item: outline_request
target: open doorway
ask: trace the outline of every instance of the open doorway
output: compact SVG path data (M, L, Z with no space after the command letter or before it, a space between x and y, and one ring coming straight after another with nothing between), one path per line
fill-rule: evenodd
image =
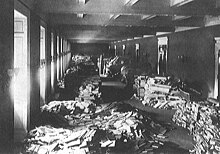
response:
M215 40L215 79L214 88L214 92L213 96L214 95L213 97L219 100L220 98L219 99L220 93L220 87L219 89L220 85L219 79L220 65L219 67L220 63L220 37L216 37Z
M55 78L55 74L54 69L55 71L54 58L54 35L55 34L51 33L51 92L54 93L54 88Z
M46 94L46 64L45 51L46 37L45 28L42 26L40 26L40 106L44 105L45 104Z
M122 45L122 55L125 56L126 56L126 45Z
M115 44L114 46L115 56L118 56L117 50L117 46Z
M136 58L136 62L137 66L138 66L140 59L140 44L135 44L135 50Z
M59 44L60 46L59 41L59 36L57 36L57 81L59 81L60 77L60 58L59 60L60 53L59 55L60 51L60 47Z
M167 56L168 52L167 54L168 50L168 38L166 37L160 37L162 38L158 38L158 62L157 73L160 75L165 75L167 72Z
M63 40L61 37L60 48L60 76L62 79L63 75Z
M14 92L13 90L14 98L14 142L20 142L25 138L28 128L28 108L30 99L29 98L29 86L28 63L28 17L16 10L14 10L14 71Z

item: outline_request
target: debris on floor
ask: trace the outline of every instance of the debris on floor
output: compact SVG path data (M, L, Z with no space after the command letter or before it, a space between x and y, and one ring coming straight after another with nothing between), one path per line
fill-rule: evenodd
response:
M44 154L49 153L95 153L93 154L100 153L104 150L110 151L115 149L120 150L132 150L137 153L140 153L144 151L150 151L158 148L164 145L166 138L165 134L168 130L167 128L156 122L147 116L138 111L127 104L125 106L123 103L115 102L107 105L103 105L100 110L92 114L85 114L78 117L74 119L67 119L73 123L65 128L57 128L47 125L37 127L29 132L26 140L25 141L25 146L24 151L27 153L40 153ZM52 107L43 108L52 111L59 106L58 108L61 109L62 104L67 103L70 110L70 109L74 103L72 102L64 102L60 103L54 102L52 103ZM71 117L71 113L69 113L69 117ZM127 111L125 110L127 107Z
M100 110L101 106L100 105L102 102L101 96L101 92L99 91L100 79L98 76L93 76L89 77L83 79L81 83L77 96L74 97L74 100L70 100L52 101L49 103L41 107L41 111L40 115L36 119L36 125L38 126L42 124L46 125L49 124L56 127L65 127L72 126L77 124L75 121L81 117L86 117L86 114L90 114L94 113L99 110Z
M95 112L94 109L96 105L91 101L86 100L84 101L77 101L72 100L68 101L53 101L48 104L46 104L40 108L42 112L46 111L51 113L51 112L65 116L68 115L77 115L85 113L90 113Z
M99 98L100 100L101 94L100 89L99 85L100 87L100 82L101 82L99 77L95 76L91 77L89 77L84 80L81 85L79 89L79 94L78 98L75 99L79 99L88 100L96 100L96 102Z
M173 121L180 126L181 126L188 129L193 137L195 144L194 149L189 152L197 154L204 153L220 153L220 133L219 108L219 103L216 99L208 98L207 100L196 102L192 102L190 101L183 104L178 104L178 108L176 112L173 117Z
M91 76L83 78L78 89L78 94L73 100L61 101L53 101L48 104L41 107L41 115L35 129L30 131L24 143L24 153L40 153L44 154L49 153L80 153L85 154L110 153L114 151L128 153L147 153L151 151L158 150L164 146L170 140L165 134L173 129L171 125L161 124L157 121L153 120L147 113L135 108L128 104L121 102L115 102L108 104L103 104L100 89L100 76ZM191 135L193 135L195 143L195 148L190 153L211 152L218 152L220 136L218 128L218 113L219 106L218 102L212 99L202 102L191 102L189 94L183 91L178 87L179 81L175 81L170 77L157 77L140 76L136 79L137 91L137 97L145 105L161 109L175 109L177 110L172 120L179 125L190 130Z
M87 55L83 55L75 54L77 55L73 55L72 58L72 63L73 61L75 65L81 63L85 63L89 61L90 61L91 57Z
M144 105L147 105L155 108L164 109L175 109L178 103L179 104L185 103L185 99L177 94L179 93L176 86L172 86L175 85L171 79L171 77L161 77L157 76L153 77L145 76L138 76L135 81L135 85L137 90L137 97L141 100Z

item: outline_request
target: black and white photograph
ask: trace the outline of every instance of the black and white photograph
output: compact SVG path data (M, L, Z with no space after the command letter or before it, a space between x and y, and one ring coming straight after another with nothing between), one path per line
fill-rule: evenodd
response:
M214 0L0 0L0 140L0 154L220 154L220 0Z

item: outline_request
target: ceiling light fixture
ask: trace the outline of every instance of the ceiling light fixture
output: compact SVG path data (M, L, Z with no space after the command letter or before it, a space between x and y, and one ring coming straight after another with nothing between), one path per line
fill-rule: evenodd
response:
M153 18L157 16L155 15L143 15L141 18L141 20L148 20Z
M111 14L110 17L110 19L114 19L114 20L118 18L120 15L121 14L116 14L118 15Z
M155 35L143 35L143 38L151 37Z
M171 0L170 2L170 6L173 7L173 6L178 7L182 6L195 0Z
M186 19L192 17L190 16L174 16L173 15L172 20L181 20Z
M175 32L178 32L190 30L199 28L201 27L175 27Z
M192 16L174 16L173 15L172 20L181 20L190 18Z
M78 18L83 18L84 16L84 14L82 13L80 13L78 14L77 15Z
M78 3L81 5L86 3L86 0L78 0Z
M138 2L140 0L125 0L125 3L124 4L128 6L131 6Z
M109 19L113 18L114 14L110 14L110 15Z
M141 39L143 37L134 37L134 39Z
M165 35L166 34L170 34L172 32L156 32L156 36Z
M120 15L115 15L114 14L113 19L117 19Z

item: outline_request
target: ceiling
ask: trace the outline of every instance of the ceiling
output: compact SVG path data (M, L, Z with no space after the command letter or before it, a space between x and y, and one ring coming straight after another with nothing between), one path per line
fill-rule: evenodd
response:
M69 41L80 43L107 43L111 42L150 36L170 32L174 32L180 29L202 27L206 26L207 17L211 17L219 15L220 13L219 9L220 5L218 0L38 0L36 7L37 11L47 16L52 26L59 29L63 36L65 36Z

